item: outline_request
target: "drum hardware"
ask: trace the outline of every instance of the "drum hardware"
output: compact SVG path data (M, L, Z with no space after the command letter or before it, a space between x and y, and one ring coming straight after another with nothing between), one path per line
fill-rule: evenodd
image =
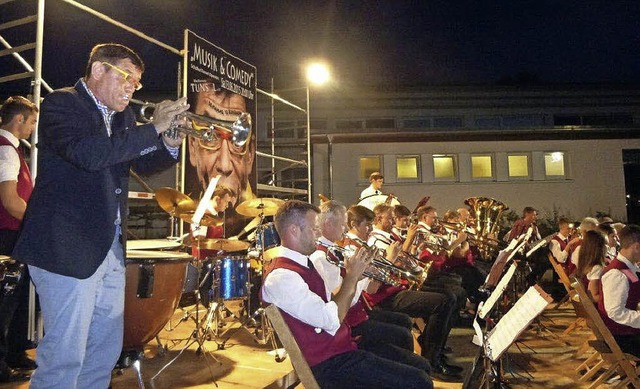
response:
M10 295L14 292L24 273L24 265L13 260L9 257L0 255L0 299L4 296Z

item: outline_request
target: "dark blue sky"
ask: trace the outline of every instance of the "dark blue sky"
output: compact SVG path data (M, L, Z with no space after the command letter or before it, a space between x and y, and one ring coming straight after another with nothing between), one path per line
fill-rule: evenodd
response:
M84 0L85 4L174 47L182 47L183 29L188 28L258 68L258 86L267 90L272 76L277 86L299 85L299 64L309 57L324 57L333 65L336 79L343 84L481 84L494 83L526 73L528 78L553 83L623 82L640 83L640 2L636 1L449 1L346 1L335 2L292 0L273 1L153 0ZM47 1L46 6L44 78L55 87L65 86L75 81L83 72L88 52L95 42L121 41L138 51L148 65L143 81L147 90L174 90L176 82L177 56L118 29L61 1ZM0 32L14 46L22 42L22 28ZM35 1L20 1L12 9L27 7L35 8ZM4 57L0 62L4 70L15 62ZM1 85L0 98L6 97L7 87ZM10 12L2 16L1 23L9 19Z

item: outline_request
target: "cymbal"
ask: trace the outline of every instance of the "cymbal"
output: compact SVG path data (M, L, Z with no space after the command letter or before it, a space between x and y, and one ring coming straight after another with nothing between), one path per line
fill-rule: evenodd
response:
M188 211L195 211L196 205L190 197L174 189L167 187L164 187L156 189L155 194L156 200L162 209L173 216Z
M239 214L250 217L254 217L262 215L267 216L271 216L275 215L277 210L284 202L283 200L272 198L257 198L244 201L236 207L236 210Z
M198 239L189 238L186 242L190 245L195 245L202 249L216 250L220 250L230 252L245 250L250 247L250 243L245 241L229 239L204 239L196 240Z
M209 214L205 213L202 217L200 221L200 226L208 226L206 227L215 226L221 226L224 222L223 218ZM179 212L175 216L179 218L185 222L191 224L193 223L193 217L196 210L187 210L189 211Z

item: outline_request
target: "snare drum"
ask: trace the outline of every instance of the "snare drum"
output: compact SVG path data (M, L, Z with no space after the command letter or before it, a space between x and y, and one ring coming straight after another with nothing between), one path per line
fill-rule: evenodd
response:
M172 316L182 293L187 263L192 260L191 256L183 252L132 250L126 252L126 275L123 350L138 350L155 337Z
M270 222L271 223L266 223L258 227L256 231L256 249L265 251L276 246L280 245L280 238L275 228L274 223Z
M242 256L226 256L217 258L214 266L215 282L215 291L214 295L224 300L231 299L237 299L246 297L248 292L250 261L246 258Z

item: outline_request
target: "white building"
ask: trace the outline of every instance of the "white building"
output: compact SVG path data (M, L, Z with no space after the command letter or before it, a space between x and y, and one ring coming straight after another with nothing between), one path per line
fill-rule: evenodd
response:
M381 171L385 177L384 193L392 193L411 210L423 196L430 196L429 204L441 210L460 208L467 197L486 196L500 200L519 214L526 205L536 207L544 217L551 217L553 212L576 219L602 212L618 220L640 222L640 179L632 172L640 167L640 87L582 85L578 86L474 86L428 87L421 90L324 92L312 91L310 107L311 123L313 197L321 194L348 204L355 204L362 189L368 186L368 175L373 171ZM303 148L306 118L290 115L290 110L275 110L276 145L280 153L294 158ZM263 105L258 108L264 116L258 122L259 139L266 140L271 116ZM286 164L280 164L280 178L302 178L305 174L304 169L286 169ZM627 199L631 202L628 216Z

